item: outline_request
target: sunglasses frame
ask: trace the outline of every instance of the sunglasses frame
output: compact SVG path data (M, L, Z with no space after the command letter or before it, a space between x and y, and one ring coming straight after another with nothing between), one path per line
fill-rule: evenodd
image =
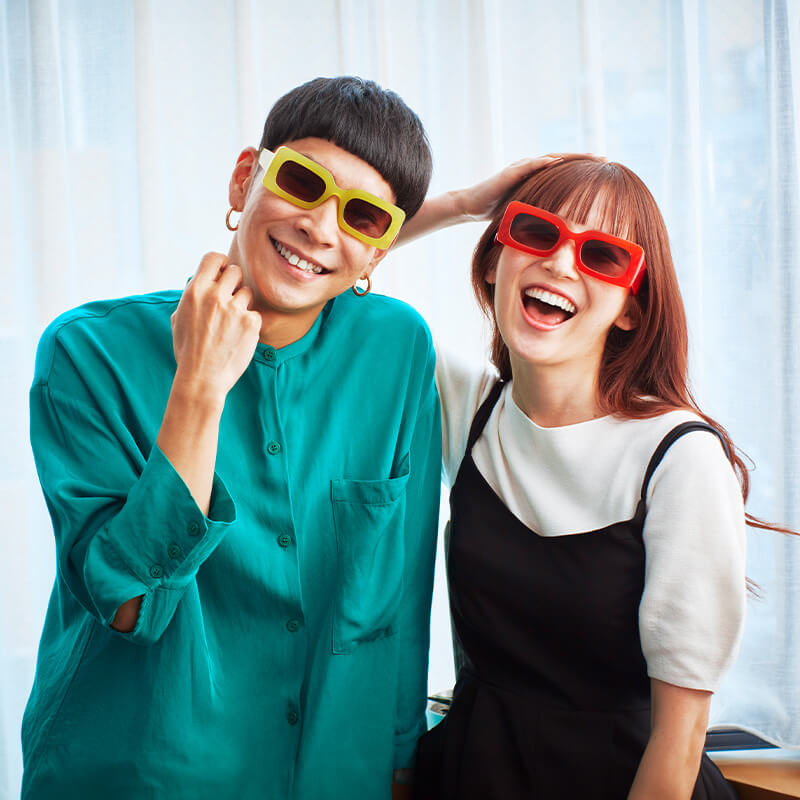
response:
M590 230L578 233L570 230L563 219L550 212L520 201L511 201L505 211L495 238L495 242L528 253L539 256L546 256L553 253L564 244L565 240L572 240L575 245L575 262L579 271L608 283L630 289L633 294L637 293L645 274L646 266L643 249L636 243L598 231ZM629 253L631 257L630 263L624 273L618 276L610 276L599 272L586 265L581 258L581 245L588 240L601 241L618 247ZM511 225L519 213L537 217L553 224L558 229L559 237L552 248L542 250L528 246L516 241L511 234Z
M368 192L356 189L344 190L337 186L331 173L320 164L284 145L279 147L273 152L263 148L259 153L259 164L265 171L262 183L266 189L296 206L305 209L311 209L320 205L333 195L338 198L337 213L339 228L365 244L384 250L389 248L398 234L406 216L403 210L387 201ZM283 190L277 183L277 175L280 168L285 162L294 162L306 168L323 180L325 187L323 194L314 201L305 201ZM379 237L370 237L348 224L344 217L344 211L348 202L354 199L359 199L372 204L388 214L391 219L388 229Z

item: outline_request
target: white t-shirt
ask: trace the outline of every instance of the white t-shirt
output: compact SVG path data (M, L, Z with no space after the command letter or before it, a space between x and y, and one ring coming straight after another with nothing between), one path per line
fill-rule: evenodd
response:
M735 658L742 633L746 593L744 508L739 484L717 436L701 429L684 435L670 447L652 477L646 494L647 512L643 533L646 557L645 584L639 611L640 638L650 677L683 687L713 691ZM612 415L573 425L551 428L539 427L515 405L510 384L505 387L472 453L477 468L508 509L536 535L557 536L593 531L634 517L646 468L659 443L671 429L684 422L701 420L695 413L676 411L640 421ZM437 383L442 404L443 446L443 482L452 486L464 455L472 418L498 378L490 366L476 372L440 350L437 354Z

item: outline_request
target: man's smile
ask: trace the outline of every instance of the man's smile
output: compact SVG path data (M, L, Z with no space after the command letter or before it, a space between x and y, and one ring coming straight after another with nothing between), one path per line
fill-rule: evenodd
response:
M329 274L331 271L312 261L306 259L302 256L289 249L286 245L270 237L270 239L276 251L293 266L305 272L310 272L316 274Z

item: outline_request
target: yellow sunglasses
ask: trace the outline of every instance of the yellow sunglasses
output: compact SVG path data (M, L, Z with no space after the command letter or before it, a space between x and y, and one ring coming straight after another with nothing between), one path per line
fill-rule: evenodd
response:
M274 153L264 148L259 152L259 164L265 171L262 183L265 188L298 207L309 209L316 207L333 195L338 198L338 223L341 229L362 242L380 249L387 249L393 242L405 219L405 211L374 195L357 189L343 190L337 186L330 172L313 160L282 145Z

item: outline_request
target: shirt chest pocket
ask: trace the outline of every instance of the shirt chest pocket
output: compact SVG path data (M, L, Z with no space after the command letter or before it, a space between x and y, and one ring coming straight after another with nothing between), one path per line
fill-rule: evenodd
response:
M343 479L330 481L338 560L338 578L333 616L333 653L351 653L362 642L380 638L392 633L391 626L402 596L405 558L404 528L409 461L406 456L397 476L388 479L364 481Z

